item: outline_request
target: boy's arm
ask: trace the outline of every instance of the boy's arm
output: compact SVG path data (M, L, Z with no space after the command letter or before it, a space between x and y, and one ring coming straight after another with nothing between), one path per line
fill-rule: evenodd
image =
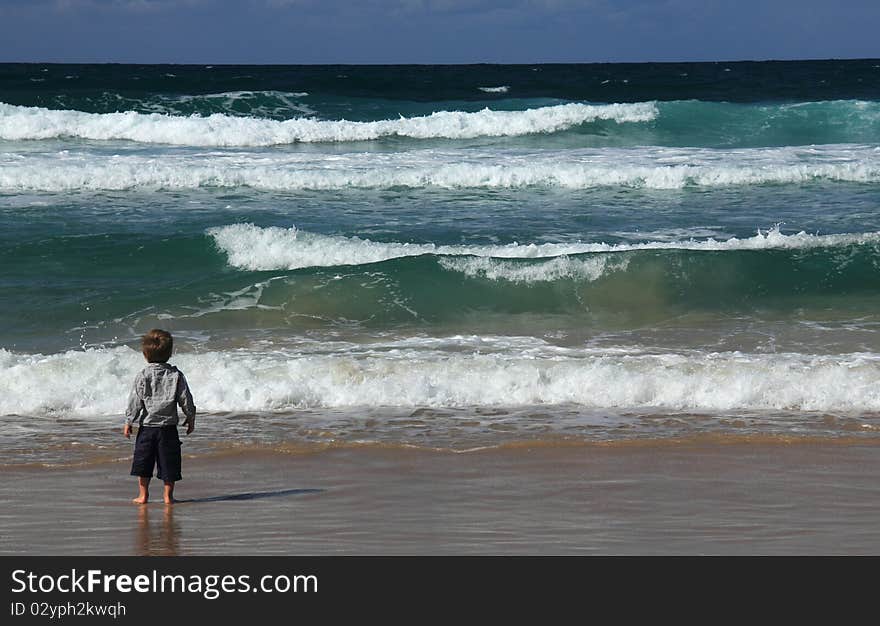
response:
M182 372L180 372L178 383L178 404L186 417L185 422L187 426L186 434L192 433L195 427L195 420L196 408L187 382Z
M130 438L132 422L140 417L141 412L144 408L143 401L139 390L142 379L140 372L136 378L129 396L125 412L125 422L123 430L123 434L126 438Z

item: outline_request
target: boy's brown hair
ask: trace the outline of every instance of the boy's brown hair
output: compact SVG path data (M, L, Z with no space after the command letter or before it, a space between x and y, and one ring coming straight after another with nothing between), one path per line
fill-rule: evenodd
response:
M151 363L163 363L168 361L172 353L173 347L173 339L170 333L161 329L152 329L142 337L142 351L147 361Z

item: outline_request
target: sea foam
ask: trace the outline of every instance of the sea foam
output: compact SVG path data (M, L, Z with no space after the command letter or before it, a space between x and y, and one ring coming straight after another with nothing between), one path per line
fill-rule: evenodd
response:
M477 112L441 111L425 116L365 122L303 118L280 121L276 120L214 114L207 116L177 116L135 113L131 111L101 114L11 105L0 103L0 140L40 140L70 137L93 140L117 140L189 146L234 146L249 147L279 145L301 142L336 142L373 140L395 136L422 139L436 138L465 139L480 137L509 136L556 132L577 125L598 120L609 120L621 123L650 121L658 115L655 102L594 105L574 103L516 111L497 111L486 108Z
M662 189L706 188L776 184L799 184L820 181L871 183L880 181L880 148L867 145L846 144L815 147L728 149L646 147L621 149L571 149L528 151L508 149L412 150L401 152L356 152L327 154L274 152L218 151L144 155L96 153L82 149L38 154L33 152L0 154L0 189L12 191L41 191L230 188L247 187L269 191L412 188L471 189L502 189L541 188L584 189L608 187Z
M233 267L249 270L290 270L302 268L368 264L397 258L429 254L447 257L478 257L461 259L442 259L441 263L446 269L493 278L508 275L512 281L518 275L524 280L538 269L508 269L492 259L542 259L589 253L613 253L640 250L688 250L721 251L775 249L799 249L880 243L880 232L821 235L807 233L783 234L777 226L747 238L713 239L609 244L589 242L491 245L440 245L431 243L379 242L353 237L323 235L301 231L295 228L261 227L247 223L210 228L207 232ZM539 268L548 279L566 276L597 277L608 268L593 261L571 259L550 267Z
M610 272L627 270L629 258L612 258L609 254L587 258L570 258L566 256L557 256L541 263L524 265L497 258L477 257L440 258L440 265L447 270L460 272L471 277L484 278L495 281L501 280L510 282L531 284L541 282L552 282L564 279L595 281Z
M850 354L823 356L797 354L692 353L682 354L629 354L568 351L564 354L460 352L400 349L372 354L301 355L297 353L237 351L176 355L174 362L186 373L201 412L289 411L297 409L366 406L413 407L458 407L504 405L571 404L596 408L654 408L695 411L766 410L847 411L880 411L880 354ZM119 416L132 380L144 363L139 353L123 347L46 355L18 354L0 350L0 415Z

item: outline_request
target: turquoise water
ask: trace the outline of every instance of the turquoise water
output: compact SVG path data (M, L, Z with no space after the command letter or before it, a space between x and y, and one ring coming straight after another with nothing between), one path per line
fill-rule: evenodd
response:
M823 413L861 418L870 437L880 393L880 60L760 63L401 67L312 67L1 65L0 76L0 409L9 434L37 420L79 419L98 427L121 410L130 379L140 365L136 339L154 325L170 329L201 409L210 413L275 415L298 410L395 412L506 407L523 434L522 407L545 407L569 428L572 409L619 416L629 411L677 414L748 412L755 432L792 432ZM581 436L616 438L620 433L583 416ZM381 426L357 438L406 439L400 427ZM492 419L462 435L466 442L492 436ZM641 422L626 432L659 434Z

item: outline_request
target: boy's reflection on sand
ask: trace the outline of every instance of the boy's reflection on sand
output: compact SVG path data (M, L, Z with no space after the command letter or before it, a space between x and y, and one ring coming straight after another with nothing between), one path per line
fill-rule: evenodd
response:
M140 556L175 556L179 554L179 538L180 530L179 525L174 518L174 506L164 505L160 520L157 511L151 524L151 506L145 504L138 506L138 530L135 551Z

